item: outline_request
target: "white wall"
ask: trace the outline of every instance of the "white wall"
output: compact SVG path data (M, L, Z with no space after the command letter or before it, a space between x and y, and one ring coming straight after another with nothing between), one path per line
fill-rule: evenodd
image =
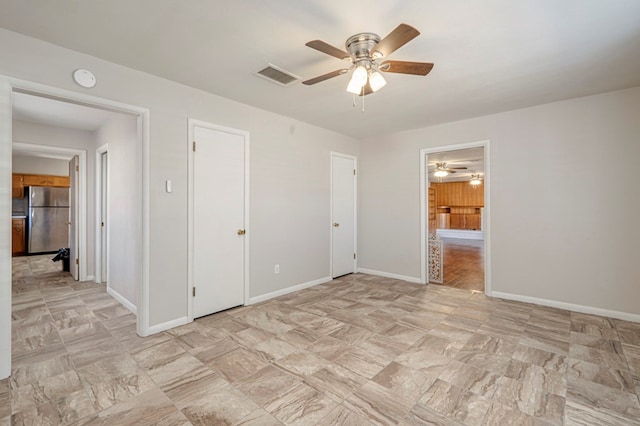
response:
M109 253L108 287L130 302L132 306L137 306L137 288L141 281L141 242L142 238L140 213L142 208L142 172L140 167L142 151L137 141L137 117L119 114L96 130L96 146L108 145L109 176L108 189L109 194L107 231L109 235Z
M188 158L187 119L192 118L251 132L251 222L247 229L251 234L250 297L258 296L329 275L329 151L336 151L354 155L358 153L358 140L282 116L225 99L211 94L5 30L0 30L0 54L12 60L0 62L0 74L113 100L150 109L150 182L149 256L150 302L149 324L153 326L187 316L187 172ZM82 89L72 83L70 74L79 67L88 68L97 76L98 84L91 90ZM173 180L173 193L164 192L165 179ZM273 263L280 263L282 272L277 276L273 273Z
M11 372L11 324L12 320L11 309L11 190L11 158L12 147L11 142L12 138L11 133L11 87L4 81L0 80L0 379L8 377Z
M66 160L19 155L13 155L12 162L12 173L37 174L60 176L69 176L69 162Z
M640 193L637 189L637 162L640 157L640 87L372 138L361 142L360 179L359 267L416 277L420 277L419 149L490 139L491 230L492 288L497 292L555 301L631 314L640 315L640 265L637 248L640 235L637 218L640 207Z
M86 151L87 165L87 191L86 195L87 205L87 258L87 276L93 276L95 272L95 204L94 185L95 179L95 159L93 153L95 149L95 137L94 132L53 126L37 123L13 120L13 141L17 142L82 150ZM34 169L28 173L50 174ZM68 162L66 162L66 172L61 175L68 175ZM31 157L34 160L46 160Z

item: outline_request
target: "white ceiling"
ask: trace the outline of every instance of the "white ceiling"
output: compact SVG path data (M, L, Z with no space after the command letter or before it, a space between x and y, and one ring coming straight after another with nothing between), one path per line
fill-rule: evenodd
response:
M22 121L33 122L52 126L91 131L94 131L100 127L116 113L95 108L38 96L21 93L14 93L13 98L13 119Z
M195 0L181 3L174 0L28 0L0 0L0 26L5 28L214 93L229 98L360 138L586 95L640 85L640 0L394 0L378 1L304 0L291 1L273 0ZM344 67L345 63L304 46L305 42L319 38L343 50L345 39L358 32L374 32L384 37L401 22L416 27L423 34L391 55L390 59L434 62L434 70L426 77L386 74L388 85L379 92L366 97L365 112L351 106L353 97L345 92L348 76L341 76L310 87L299 83L284 88L254 75L269 62L307 79Z

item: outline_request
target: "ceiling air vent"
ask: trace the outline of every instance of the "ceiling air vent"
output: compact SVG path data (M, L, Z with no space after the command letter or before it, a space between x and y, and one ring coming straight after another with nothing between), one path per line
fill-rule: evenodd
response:
M255 74L257 75L282 86L288 86L294 83L301 78L280 68L272 64L267 64L269 65Z

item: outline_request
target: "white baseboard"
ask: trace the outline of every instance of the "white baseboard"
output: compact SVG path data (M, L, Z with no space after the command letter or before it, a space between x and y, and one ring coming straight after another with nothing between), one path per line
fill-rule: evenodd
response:
M357 272L361 273L380 276L390 278L401 280L413 283L417 283L420 284L421 282L420 278L391 273L380 271L364 268L358 268Z
M461 239L480 240L484 240L484 232L482 231L463 230L447 229L437 229L436 233L439 238L454 238Z
M301 290L321 284L331 281L333 279L330 277L324 277L319 279L299 284L279 290L262 295L249 298L249 304L251 305L277 297Z
M162 323L155 325L149 327L148 331L148 335L155 334L166 330L186 324L190 322L187 316L182 317Z
M95 276L93 275L89 275L87 276L85 281L95 281Z
M107 287L107 293L110 295L120 303L134 314L137 314L137 310L136 306L131 303L131 302L121 295L116 291L111 288Z
M541 305L582 313L614 318L628 321L640 323L640 315L595 307L581 305L558 301L527 296L493 291L490 296L493 297Z

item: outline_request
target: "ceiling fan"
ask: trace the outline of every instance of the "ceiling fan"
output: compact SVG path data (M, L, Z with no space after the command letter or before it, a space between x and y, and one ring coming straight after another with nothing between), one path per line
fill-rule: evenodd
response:
M353 71L352 76L347 88L348 92L362 96L375 92L382 88L387 83L380 72L396 73L426 76L433 67L433 63L385 60L389 55L419 35L419 31L406 24L400 24L382 40L376 33L358 33L348 38L345 44L346 52L320 40L314 40L305 44L307 46L334 57L352 62L350 67L336 70L302 82L306 85L312 85Z
M467 170L467 166L447 167L446 164L448 163L443 162L439 162L434 164L430 165L430 167L436 167L433 171L434 175L437 177L443 177L450 173L456 173L457 170Z

